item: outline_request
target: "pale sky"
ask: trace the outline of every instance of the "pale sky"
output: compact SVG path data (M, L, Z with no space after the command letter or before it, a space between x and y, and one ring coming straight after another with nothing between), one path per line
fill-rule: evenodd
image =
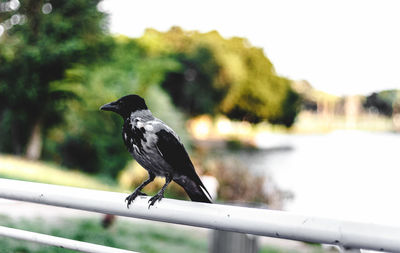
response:
M146 28L154 28L161 31L167 31L173 26L179 26L186 30L197 30L201 32L216 30L223 36L227 38L234 36L246 37L252 45L263 48L266 55L271 60L279 74L295 80L307 80L317 89L339 95L348 94L364 94L378 90L394 88L400 89L400 0L337 0L333 1L315 0L278 0L274 1L248 0L244 1L232 0L205 0L201 1L165 0L104 0L98 8L110 13L110 29L112 33L126 35L130 37L140 37Z

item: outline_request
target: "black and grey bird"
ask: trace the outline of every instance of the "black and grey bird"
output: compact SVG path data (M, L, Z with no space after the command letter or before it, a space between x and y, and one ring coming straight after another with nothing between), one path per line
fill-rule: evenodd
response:
M128 208L132 201L139 195L146 195L141 190L148 184L154 180L156 176L165 177L165 184L158 193L149 200L149 207L153 205L157 200L160 201L163 197L165 189L172 180L184 188L184 189L192 201L211 203L211 197L204 185L197 174L193 165L186 151L177 134L167 125L162 121L152 115L143 98L137 95L127 95L113 102L101 106L99 110L111 111L120 114L124 121L122 132L123 140L128 150L142 167L148 171L149 178L136 188L134 192L126 198Z

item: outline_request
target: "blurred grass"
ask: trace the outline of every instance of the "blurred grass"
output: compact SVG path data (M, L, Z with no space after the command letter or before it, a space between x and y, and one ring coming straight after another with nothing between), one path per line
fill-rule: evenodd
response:
M37 182L85 188L110 191L126 191L128 190L119 186L114 182L105 178L96 177L77 171L69 170L57 165L40 161L32 161L20 157L8 155L0 155L0 177L14 179Z

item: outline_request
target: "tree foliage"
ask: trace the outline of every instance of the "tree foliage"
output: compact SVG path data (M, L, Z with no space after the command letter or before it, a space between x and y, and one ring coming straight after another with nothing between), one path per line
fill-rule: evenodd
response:
M176 27L165 33L151 29L147 30L143 37L139 39L140 43L146 46L149 52L156 55L168 55L180 63L180 68L175 71L168 72L161 85L171 96L175 104L191 115L206 114L225 114L232 119L249 121L255 123L265 120L275 124L283 124L287 126L291 126L298 111L299 95L291 88L290 80L277 75L272 64L265 55L262 49L251 46L246 39L238 38L225 39L216 32L203 33L195 32L186 32Z
M79 0L47 2L43 1L26 0L21 2L20 8L6 13L4 19L8 16L17 17L14 21L15 25L4 33L0 40L0 116L0 127L9 129L2 131L4 140L0 143L0 150L22 154L35 126L39 126L44 131L62 120L62 107L60 102L67 98L71 98L74 94L59 90L57 85L51 85L53 81L62 79L66 70L77 63L89 63L96 59L109 48L109 44L104 35L102 27L105 21L105 15L97 10L98 1L94 0L88 1Z
M363 104L363 107L368 110L372 112L378 113L386 116L391 117L393 113L395 105L399 104L400 98L400 91L396 90L386 90L379 92L375 92L366 97L366 98Z

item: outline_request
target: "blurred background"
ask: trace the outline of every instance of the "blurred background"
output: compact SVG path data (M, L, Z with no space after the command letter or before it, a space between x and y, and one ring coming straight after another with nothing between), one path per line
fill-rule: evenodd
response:
M188 150L197 170L210 190L214 192L216 202L289 211L310 215L399 226L400 203L396 199L399 192L400 104L400 46L398 3L394 1L204 1L197 3L174 1L73 0L67 1L1 0L0 5L0 177L113 191L130 192L147 177L147 172L136 163L125 149L121 136L122 121L118 115L98 111L100 106L127 94L138 94L144 97L153 113L177 131ZM0 200L0 220L3 225L144 252L212 252L208 230L162 224L146 221L93 215L88 213ZM322 246L276 239L259 238L255 252L322 252L335 250ZM38 245L0 238L0 247L10 252L69 252ZM167 197L187 199L183 189L172 183L165 192ZM155 194L164 183L162 178L144 188L147 193Z

